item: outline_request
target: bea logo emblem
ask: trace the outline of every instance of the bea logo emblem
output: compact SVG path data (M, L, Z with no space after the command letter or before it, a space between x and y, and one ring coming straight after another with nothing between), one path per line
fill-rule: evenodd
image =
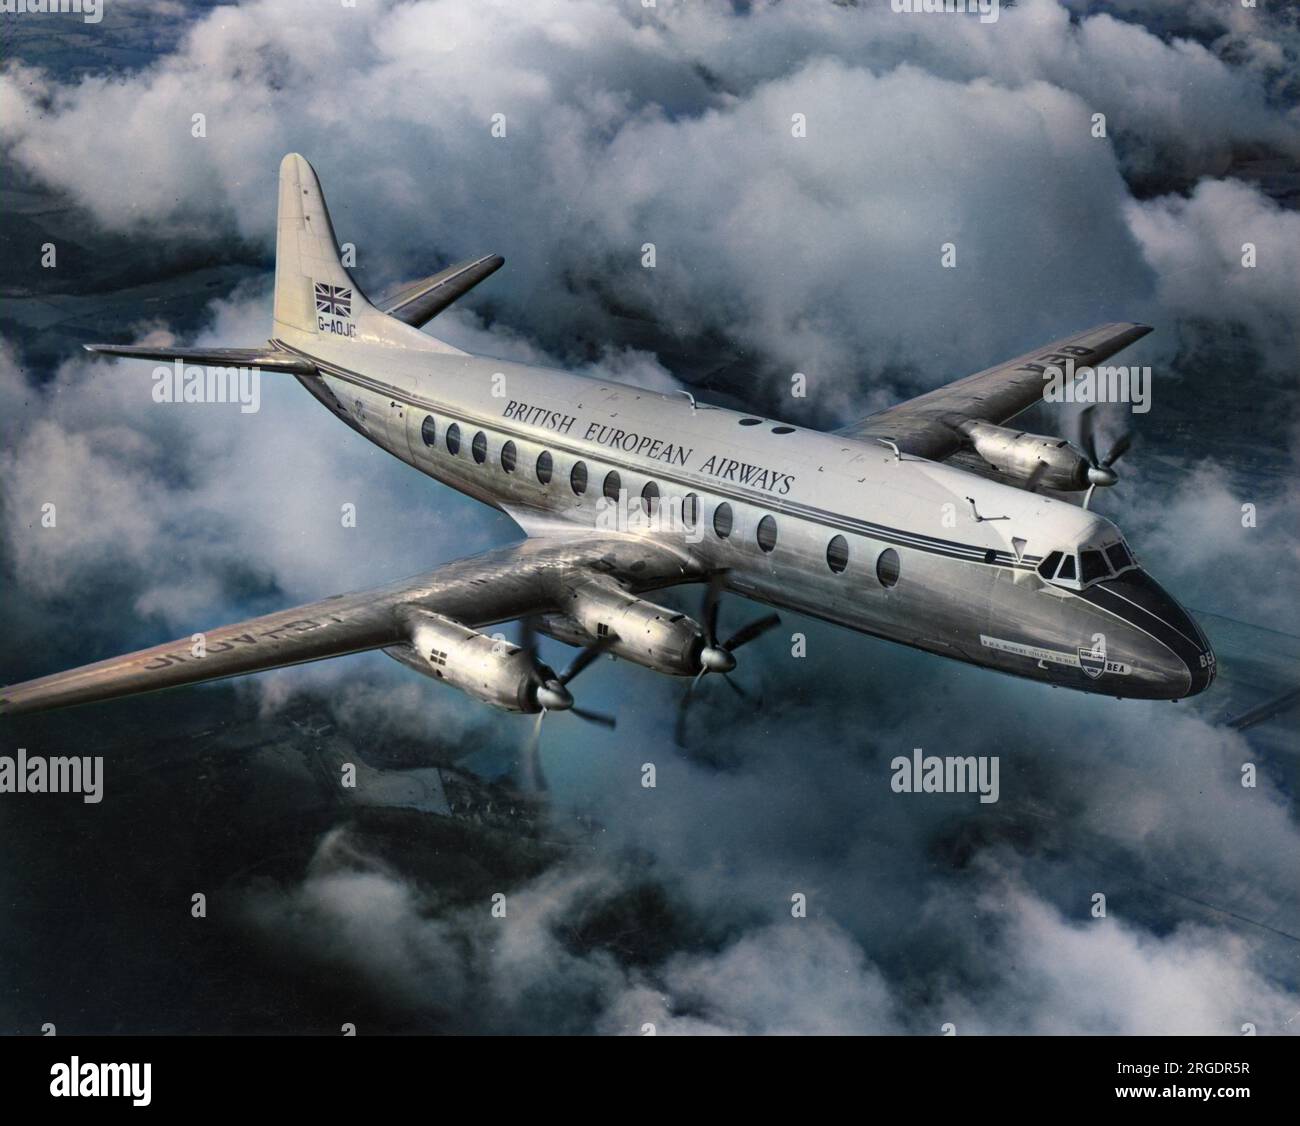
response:
M1080 665L1085 674L1091 679L1098 679L1106 669L1106 660L1104 652L1081 647L1077 651Z
M350 288L321 283L314 283L314 292L319 331L347 337L356 337L356 326L349 322L353 294Z

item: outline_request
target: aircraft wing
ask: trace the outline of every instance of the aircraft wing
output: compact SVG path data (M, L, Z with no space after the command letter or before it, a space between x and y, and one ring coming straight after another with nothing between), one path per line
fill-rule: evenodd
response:
M1001 425L1040 401L1044 390L1043 371L1050 366L1062 368L1072 360L1076 369L1095 366L1151 331L1150 325L1122 322L1100 325L1062 339L889 408L837 430L837 434L865 440L882 439L895 443L902 452L940 461L959 450L965 442L955 426L966 420L979 420Z
M688 561L666 548L628 537L588 535L569 538L532 539L444 565L435 571L376 589L335 596L235 624L204 631L202 657L192 636L0 689L0 714L28 713L230 677L362 651L404 644L410 639L402 617L409 609L426 609L476 628L559 607L566 577L577 571L604 573L635 593L691 579Z

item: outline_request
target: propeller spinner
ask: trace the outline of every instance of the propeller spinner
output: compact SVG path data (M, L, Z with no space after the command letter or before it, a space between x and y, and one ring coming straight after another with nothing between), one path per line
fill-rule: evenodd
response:
M712 577L705 594L701 618L705 634L705 644L700 653L700 670L686 690L679 703L675 737L678 746L684 743L686 719L690 703L701 680L709 673L718 673L733 692L746 700L752 697L728 676L737 666L734 650L753 641L780 623L780 616L774 613L757 618L741 628L724 641L717 639L721 598L726 588L726 572L717 572Z
M522 620L523 635L521 647L527 655L532 673L533 698L538 709L531 733L520 756L520 785L526 792L539 793L546 789L540 758L540 740L543 721L549 711L567 711L581 720L611 729L617 727L615 717L577 707L567 685L602 655L615 641L612 637L603 638L579 651L562 673L557 674L538 658L536 622L530 615Z
M1119 477L1112 467L1131 446L1131 434L1126 432L1118 437L1104 458L1098 458L1094 418L1095 405L1089 405L1078 416L1078 445L1088 462L1087 479L1089 483L1083 504L1084 509L1088 508L1096 487L1112 487L1118 482Z

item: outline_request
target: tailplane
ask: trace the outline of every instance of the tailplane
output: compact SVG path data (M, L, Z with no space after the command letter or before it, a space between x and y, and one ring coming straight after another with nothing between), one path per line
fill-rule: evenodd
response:
M318 367L310 358L315 347L352 341L461 354L460 350L421 331L420 327L500 267L504 260L493 254L459 263L407 287L378 304L371 302L357 285L344 265L318 177L309 162L298 153L289 153L280 164L272 340L267 348L188 348L115 345L85 345L91 352L140 359L170 360L190 364L241 367L250 366L297 375L314 374Z

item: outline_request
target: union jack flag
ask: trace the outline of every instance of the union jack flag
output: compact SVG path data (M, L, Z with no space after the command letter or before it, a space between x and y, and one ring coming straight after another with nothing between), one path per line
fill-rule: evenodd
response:
M339 287L315 282L314 287L316 306L318 312L336 316L350 317L352 294L351 288Z

